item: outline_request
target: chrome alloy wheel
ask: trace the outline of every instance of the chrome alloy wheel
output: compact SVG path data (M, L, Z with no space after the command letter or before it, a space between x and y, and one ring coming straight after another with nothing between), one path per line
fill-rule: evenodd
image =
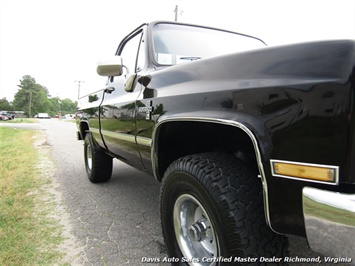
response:
M184 257L189 260L189 265L211 265L211 263L201 258L213 258L218 256L218 243L211 221L201 203L194 197L188 194L183 194L179 196L174 205L173 216L175 235L180 249Z
M92 170L92 153L91 146L89 143L86 147L86 156L87 166L90 171Z

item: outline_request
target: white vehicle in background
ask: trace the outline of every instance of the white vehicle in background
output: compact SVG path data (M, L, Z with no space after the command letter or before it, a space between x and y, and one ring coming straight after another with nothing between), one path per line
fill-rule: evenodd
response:
M67 114L63 117L66 119L75 119L75 114Z
M35 118L42 119L50 119L51 117L47 114L49 113L38 113L35 117Z

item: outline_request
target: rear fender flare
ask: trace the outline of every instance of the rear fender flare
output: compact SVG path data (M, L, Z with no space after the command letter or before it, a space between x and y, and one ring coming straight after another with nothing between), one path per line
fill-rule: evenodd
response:
M266 223L267 223L271 230L273 230L271 224L269 208L268 193L268 189L266 177L258 142L253 132L246 126L242 123L236 121L223 119L213 118L188 117L174 117L172 118L166 118L162 120L157 123L154 131L151 146L152 148L151 157L154 177L158 180L160 180L158 166L158 143L157 139L161 126L167 123L180 121L185 122L200 122L213 123L236 127L237 128L245 132L245 133L250 139L253 145L258 168L261 178L263 190L264 206Z

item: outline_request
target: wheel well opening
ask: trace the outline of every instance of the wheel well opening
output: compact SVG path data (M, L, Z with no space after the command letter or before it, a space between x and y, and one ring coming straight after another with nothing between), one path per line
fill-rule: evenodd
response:
M215 123L199 122L194 121L188 122L179 121L166 123L159 128L157 139L158 139L157 147L158 157L158 170L157 175L158 180L161 180L167 167L174 161L179 158L187 155L208 152L222 152L232 154L253 167L258 168L257 165L255 152L253 144L249 136L242 129L232 126Z
M80 125L80 134L83 140L85 139L86 133L89 129L88 124L85 122L81 122Z

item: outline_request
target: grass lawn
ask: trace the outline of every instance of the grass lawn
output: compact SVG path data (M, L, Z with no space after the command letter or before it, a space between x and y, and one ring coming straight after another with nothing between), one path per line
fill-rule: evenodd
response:
M12 129L5 127L0 127L0 227L0 265L57 265L63 255L58 250L58 246L62 241L60 224L48 215L53 211L53 203L46 201L46 194L43 188L50 181L48 177L44 177L37 165L39 157L38 151L34 148L33 144L36 131Z

